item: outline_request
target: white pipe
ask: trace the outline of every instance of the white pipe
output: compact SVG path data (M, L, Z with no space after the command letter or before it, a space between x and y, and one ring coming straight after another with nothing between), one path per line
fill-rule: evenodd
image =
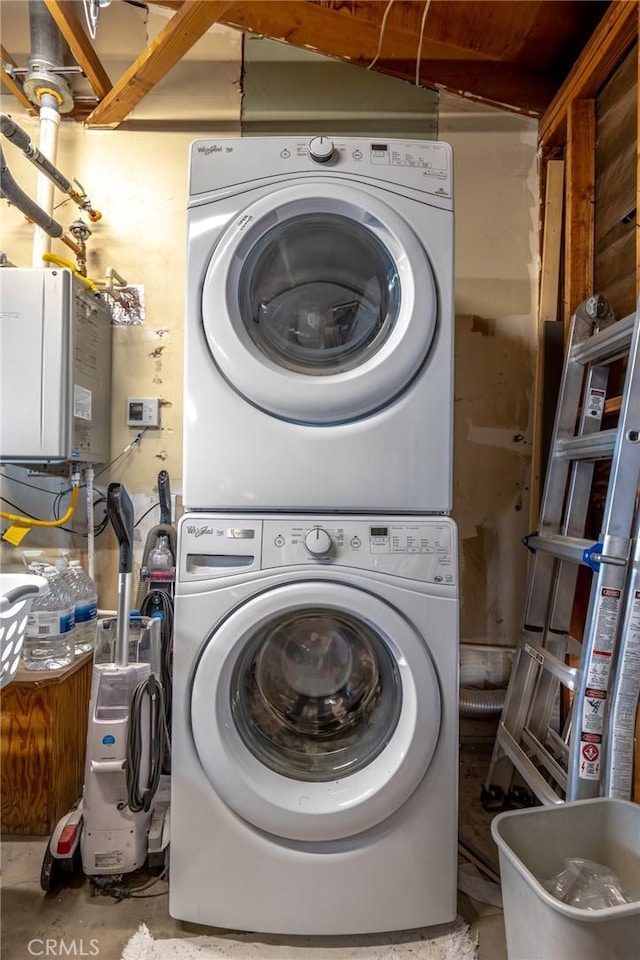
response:
M94 520L94 509L93 505L94 495L94 469L92 465L87 465L85 469L86 493L87 533L87 545L88 557L87 561L88 569L88 574L95 583L95 543Z
M58 135L60 116L56 100L51 94L43 94L40 110L39 142L38 147L41 154L55 164L57 155ZM37 179L36 198L37 203L47 214L52 215L54 202L54 183L43 173L38 173ZM32 263L32 267L36 268L43 267L42 255L51 251L51 238L40 227L35 227Z

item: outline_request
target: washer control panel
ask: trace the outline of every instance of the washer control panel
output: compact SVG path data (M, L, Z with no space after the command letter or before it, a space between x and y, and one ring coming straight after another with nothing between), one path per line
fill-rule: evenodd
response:
M262 568L312 563L323 565L344 565L365 569L373 569L414 579L453 584L457 582L457 564L455 526L448 517L425 521L340 519L335 517L317 522L313 520L293 522L274 519L265 520L263 529Z
M455 522L448 517L435 517L427 519L383 518L280 516L261 517L225 517L202 514L183 516L180 526L179 548L181 572L189 578L217 577L245 571L275 569L287 567L348 567L379 572L425 582L455 585L458 581L457 537Z

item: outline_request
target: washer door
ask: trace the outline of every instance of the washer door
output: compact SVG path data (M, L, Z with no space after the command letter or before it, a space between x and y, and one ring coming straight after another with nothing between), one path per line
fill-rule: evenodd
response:
M215 629L205 646L195 672L192 689L191 718L194 741L202 767L216 792L237 814L264 831L286 838L311 841L338 839L360 833L390 816L410 797L429 767L439 735L441 708L437 676L424 641L398 611L370 593L339 583L308 581L275 587L246 601Z
M384 202L355 189L333 184L309 184L283 188L250 204L225 232L213 252L202 289L203 326L213 358L226 379L248 401L276 417L304 423L334 423L352 420L370 413L392 401L406 388L425 360L435 332L437 304L433 274L424 249L407 223Z

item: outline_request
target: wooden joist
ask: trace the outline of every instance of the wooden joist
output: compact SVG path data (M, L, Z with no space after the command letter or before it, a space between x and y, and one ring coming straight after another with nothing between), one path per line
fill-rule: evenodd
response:
M620 60L638 38L638 0L612 0L611 5L591 38L584 48L574 67L542 117L539 128L539 139L543 149L562 144L566 139L568 113L573 100L593 98L606 81Z
M88 117L86 122L89 127L118 125L143 98L179 61L182 57L213 24L217 22L231 4L214 0L186 0L172 18L124 74L103 100Z
M564 315L565 329L567 332L573 311L585 299L593 293L594 253L595 142L595 101L576 99L569 104L567 119L566 174L565 189L565 208Z
M364 18L352 4L340 5L340 9L301 0L251 0L232 3L223 18L226 24L248 32L270 37L300 47L306 47L322 52L331 49L331 55L339 59L368 63L375 57L380 42L380 55L387 60L412 60L415 69L420 22L410 30L397 25L398 11L392 6L382 34L378 16L383 8L375 4L376 19ZM488 57L475 49L431 39L425 28L421 54L423 59L445 60L452 59L478 61L490 59L498 61L499 57ZM420 4L420 14L424 4Z
M15 61L1 45L0 50L2 61L2 66L0 69L0 79L2 83L16 98L23 107L32 115L36 115L36 110L27 97L21 84L15 81L4 68L4 64L8 64L12 66L16 66Z
M95 94L101 99L111 90L111 82L77 16L74 9L75 5L69 0L43 0L53 19L68 45L71 52L86 76Z
M564 160L551 160L546 163L544 189L544 210L542 226L542 249L537 331L537 346L533 420L533 431L530 500L529 529L536 529L538 523L542 484L543 432L543 412L545 375L544 362L544 334L546 322L562 319L559 309L559 295L563 209L564 175Z
M414 81L424 4L397 3L391 7L383 31L381 23L383 4L320 4L299 0L252 0L232 3L220 21L241 31L267 37L366 67L374 61L376 70L402 79ZM458 25L459 42L440 40L430 32L430 19L435 9L429 8L423 30L418 80L422 85L440 88L495 104L503 104L514 111L540 115L550 100L556 87L551 77L519 64L504 61L505 49L479 50L476 34ZM456 24L464 22L463 3L456 4ZM508 5L488 5L504 16ZM481 15L475 3L468 7L474 16ZM492 13L483 8L482 14L485 18Z

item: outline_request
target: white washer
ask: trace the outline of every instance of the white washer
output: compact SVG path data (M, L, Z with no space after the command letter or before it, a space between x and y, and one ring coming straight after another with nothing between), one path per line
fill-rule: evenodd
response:
M348 934L412 928L452 921L456 913L457 813L458 596L456 527L450 518L231 515L201 513L184 516L180 522L174 660L170 914L177 919L214 926L286 934Z
M453 214L451 149L446 143L423 141L262 137L197 141L192 144L189 187L185 375L183 499L190 509L327 510L365 512L450 512L452 499L453 313Z

